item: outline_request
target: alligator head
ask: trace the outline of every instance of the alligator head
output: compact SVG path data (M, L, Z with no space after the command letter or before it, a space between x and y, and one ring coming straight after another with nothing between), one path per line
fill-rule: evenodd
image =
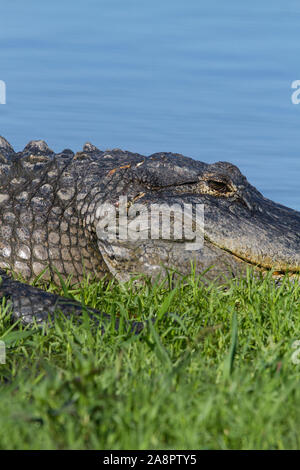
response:
M89 143L76 155L68 149L56 155L43 141L30 142L18 155L2 137L0 143L0 215L2 224L0 234L0 268L8 267L21 273L25 278L32 279L48 265L52 271L64 275L73 274L74 281L82 275L81 259L85 259L85 271L102 275L108 271L123 281L137 272L153 276L160 272L163 266L173 268L182 273L189 273L192 261L199 272L209 269L205 277L214 278L220 274L241 275L249 265L263 271L272 270L279 275L285 273L298 274L300 270L300 213L267 199L249 183L236 166L225 162L208 164L177 154L159 153L146 157L117 149L103 152ZM197 235L195 245L183 222L186 208L204 208L204 220L190 217L192 231ZM160 218L151 219L153 207L166 207L171 233L159 232ZM181 234L174 236L174 229L183 225ZM178 212L167 211L177 206ZM122 215L120 206L125 201ZM110 214L105 208L114 208Z
M189 273L193 261L198 272L209 269L205 276L212 279L221 274L237 276L245 272L247 265L262 271L274 270L274 275L281 275L285 273L296 274L300 272L300 213L267 199L249 183L236 166L226 162L207 164L179 155L160 153L143 159L125 168L126 157L120 165L122 169L106 177L118 180L118 184L113 186L113 193L106 197L106 201L111 201L118 207L124 200L119 197L126 195L129 209L127 221L119 216L119 231L125 233L120 224L125 224L133 236L122 240L114 236L105 240L101 239L101 229L98 245L109 270L121 280L127 279L131 273L145 273L152 276L160 272L162 265L173 268L182 273ZM198 220L194 213L192 232L196 235L194 245L186 235L185 227L180 232L180 224L184 225L184 207L204 207L204 220L200 217L201 224L197 226ZM168 231L164 239L162 231L158 240L150 236L158 233L158 218L151 218L151 212L159 207L163 210L159 222L162 230L162 216L170 217L171 237ZM179 237L174 236L175 227L179 228ZM138 237L135 233L136 228L141 231ZM174 208L174 212L170 214L170 208ZM176 214L176 206L180 210Z

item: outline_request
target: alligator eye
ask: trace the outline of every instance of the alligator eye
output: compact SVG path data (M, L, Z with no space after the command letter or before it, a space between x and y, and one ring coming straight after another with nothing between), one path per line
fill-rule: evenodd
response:
M221 194L224 194L232 192L232 189L225 183L220 181L212 180L207 180L206 182L210 189L217 192Z

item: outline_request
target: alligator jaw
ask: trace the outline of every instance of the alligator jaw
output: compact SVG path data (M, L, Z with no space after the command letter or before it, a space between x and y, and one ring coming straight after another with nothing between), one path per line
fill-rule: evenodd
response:
M300 268L295 270L291 269L288 269L276 270L272 267L268 267L261 265L257 262L256 264L245 258L243 258L225 249L226 248L216 247L222 250L226 251L235 259L240 263L243 264L260 272L264 275L271 272L272 273L272 277L277 278L281 278L286 275L287 275L291 278L298 278L300 275Z
M227 208L221 207L220 212L224 221L217 232L213 214L209 208L206 213L206 235L210 242L238 258L243 262L247 263L262 271L271 271L280 275L287 273L291 275L296 275L300 273L300 213L269 200L260 195L256 195L256 209L249 213L246 209L236 206ZM227 218L223 212L226 208Z

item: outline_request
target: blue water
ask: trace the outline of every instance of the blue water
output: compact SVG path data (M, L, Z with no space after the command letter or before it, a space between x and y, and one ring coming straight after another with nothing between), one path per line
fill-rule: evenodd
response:
M237 164L252 183L269 198L300 210L300 106L291 103L291 82L300 78L300 3L295 0L274 1L194 0L53 0L49 2L16 0L1 3L0 32L0 79L7 83L7 105L0 105L0 132L20 151L30 139L43 138L56 152L67 147L78 151L87 140L104 149L117 147L146 154L158 151L174 151L208 162L227 160Z

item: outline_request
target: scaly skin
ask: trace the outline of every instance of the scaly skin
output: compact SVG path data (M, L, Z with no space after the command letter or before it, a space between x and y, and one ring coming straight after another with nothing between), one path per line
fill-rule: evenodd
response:
M65 278L71 275L74 282L82 279L84 272L99 277L109 273L121 280L127 280L132 274L141 273L154 276L162 270L162 266L174 268L184 274L190 270L192 260L199 272L210 268L205 277L213 279L221 275L242 275L249 264L263 270L273 269L281 274L287 271L296 274L300 272L300 213L266 199L249 183L236 166L225 162L207 164L176 154L158 153L148 157L116 149L101 151L89 143L85 145L82 152L75 154L70 149L56 155L43 141L31 141L21 153L16 153L4 138L0 138L0 273L3 279L0 289L0 295L11 299L14 316L31 323L33 319L43 322L48 315L53 316L57 308L68 314L81 312L82 307L66 305L64 299L12 280L4 273L9 270L19 273L29 282L48 267L45 277L59 283L59 275ZM142 203L146 215L150 204L204 204L205 223L204 228L204 248L190 251L183 248L185 239L106 240L100 237L97 228L101 219L98 210L102 204L109 203L118 208L119 196L127 196L128 206ZM138 215L131 214L128 218L133 222Z

